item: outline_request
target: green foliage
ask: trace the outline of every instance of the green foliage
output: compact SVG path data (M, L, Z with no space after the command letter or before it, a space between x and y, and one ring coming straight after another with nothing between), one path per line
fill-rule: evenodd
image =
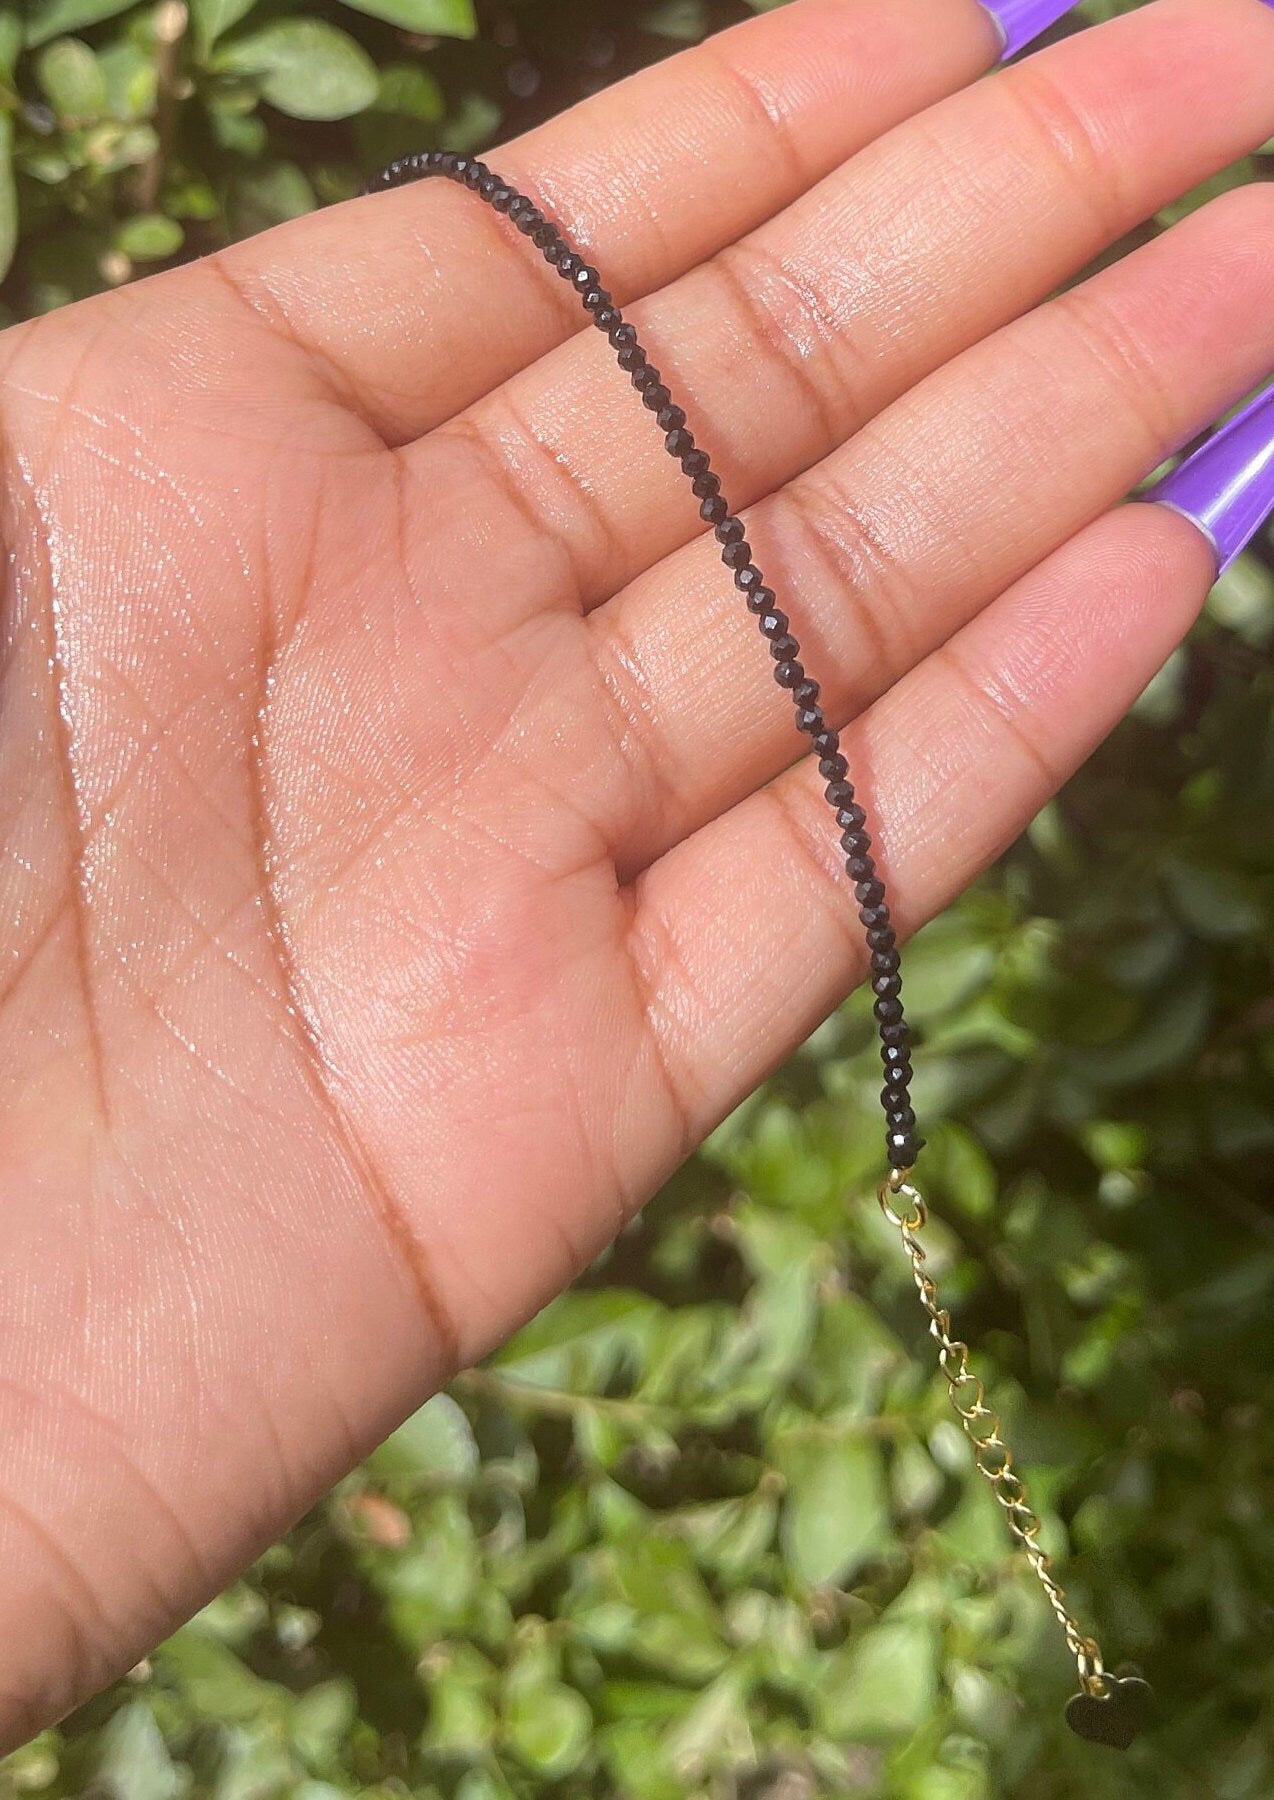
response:
M1274 1300L1274 1056L1269 971L1274 938L1273 578L1253 555L1219 585L1199 630L1145 694L1136 714L992 874L907 950L906 994L922 1035L917 1098L930 1136L933 1259L1020 1446L1073 1595L1110 1641L1144 1663L1164 1698L1161 1730L1118 1764L1071 1741L1059 1717L1073 1678L1037 1588L1014 1560L948 1411L897 1245L876 1212L879 1076L866 1001L859 995L723 1127L590 1274L493 1359L422 1409L288 1539L119 1687L0 1766L0 1800L90 1794L108 1800L308 1800L411 1795L427 1800L685 1800L855 1794L883 1800L1264 1799L1274 1788L1274 1704L1269 1687L1271 1304ZM190 12L120 0L32 0L22 16L0 3L0 254L19 253L6 290L15 311L47 306L352 191L369 164L418 141L474 142L527 119L502 79L514 51L476 30L467 0L392 0L297 9L273 0L191 0ZM573 98L590 19L611 35L617 67L689 41L732 9L685 0L616 9L526 0L512 17L542 52L541 110Z

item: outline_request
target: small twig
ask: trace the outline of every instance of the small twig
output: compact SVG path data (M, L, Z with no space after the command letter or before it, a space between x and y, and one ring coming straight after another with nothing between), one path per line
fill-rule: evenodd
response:
M155 115L156 149L139 169L135 189L138 211L154 211L158 203L172 148L178 112L181 47L189 22L189 11L185 0L163 0L155 15L156 108Z

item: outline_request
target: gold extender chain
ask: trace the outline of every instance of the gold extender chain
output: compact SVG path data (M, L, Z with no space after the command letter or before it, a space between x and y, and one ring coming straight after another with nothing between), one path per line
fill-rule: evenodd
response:
M898 1231L938 1352L939 1367L947 1382L953 1408L972 1447L975 1466L989 1484L1010 1531L1042 1587L1077 1666L1080 1688L1066 1708L1067 1721L1080 1737L1125 1749L1148 1721L1151 1690L1138 1676L1116 1677L1107 1671L1097 1638L1085 1633L1068 1607L1064 1591L1053 1572L1050 1558L1038 1541L1042 1523L1029 1501L1027 1484L1017 1470L997 1412L987 1403L984 1385L969 1367L970 1347L952 1334L950 1313L941 1304L918 1234L927 1223L927 1207L919 1191L908 1181L909 1170L893 1169L877 1193L883 1214Z

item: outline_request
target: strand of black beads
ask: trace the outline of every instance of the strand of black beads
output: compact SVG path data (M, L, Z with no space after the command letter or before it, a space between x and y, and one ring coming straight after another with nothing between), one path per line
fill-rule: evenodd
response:
M837 732L829 726L819 701L820 685L807 674L789 621L755 563L742 521L732 513L708 454L697 445L686 418L595 269L571 245L562 231L535 203L476 158L433 149L393 161L367 185L372 193L430 177L444 177L469 189L510 220L576 293L595 326L604 334L664 436L665 447L689 479L704 521L714 530L724 563L769 645L776 682L791 695L798 730L810 740L836 821L867 940L885 1080L881 1095L886 1118L886 1147L892 1170L910 1171L923 1144L908 1092L912 1076L909 1029L904 1015L899 952L883 882L872 855L865 811L856 798Z

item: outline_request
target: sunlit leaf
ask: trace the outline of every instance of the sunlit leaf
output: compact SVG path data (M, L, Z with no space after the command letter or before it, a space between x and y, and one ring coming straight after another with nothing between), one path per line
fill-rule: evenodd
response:
M883 1468L877 1443L868 1436L851 1429L812 1425L786 1434L772 1448L776 1465L788 1484L783 1511L782 1537L787 1561L801 1580L812 1585L844 1582L888 1541L888 1511Z
M217 68L257 78L264 99L294 118L309 120L340 119L365 110L376 99L378 80L374 62L352 37L318 18L286 18L223 43L216 53Z
M346 5L414 33L459 38L472 38L478 29L473 0L343 0Z
M135 4L137 0L27 0L25 12L25 41L31 48L60 35L75 32L119 15Z

